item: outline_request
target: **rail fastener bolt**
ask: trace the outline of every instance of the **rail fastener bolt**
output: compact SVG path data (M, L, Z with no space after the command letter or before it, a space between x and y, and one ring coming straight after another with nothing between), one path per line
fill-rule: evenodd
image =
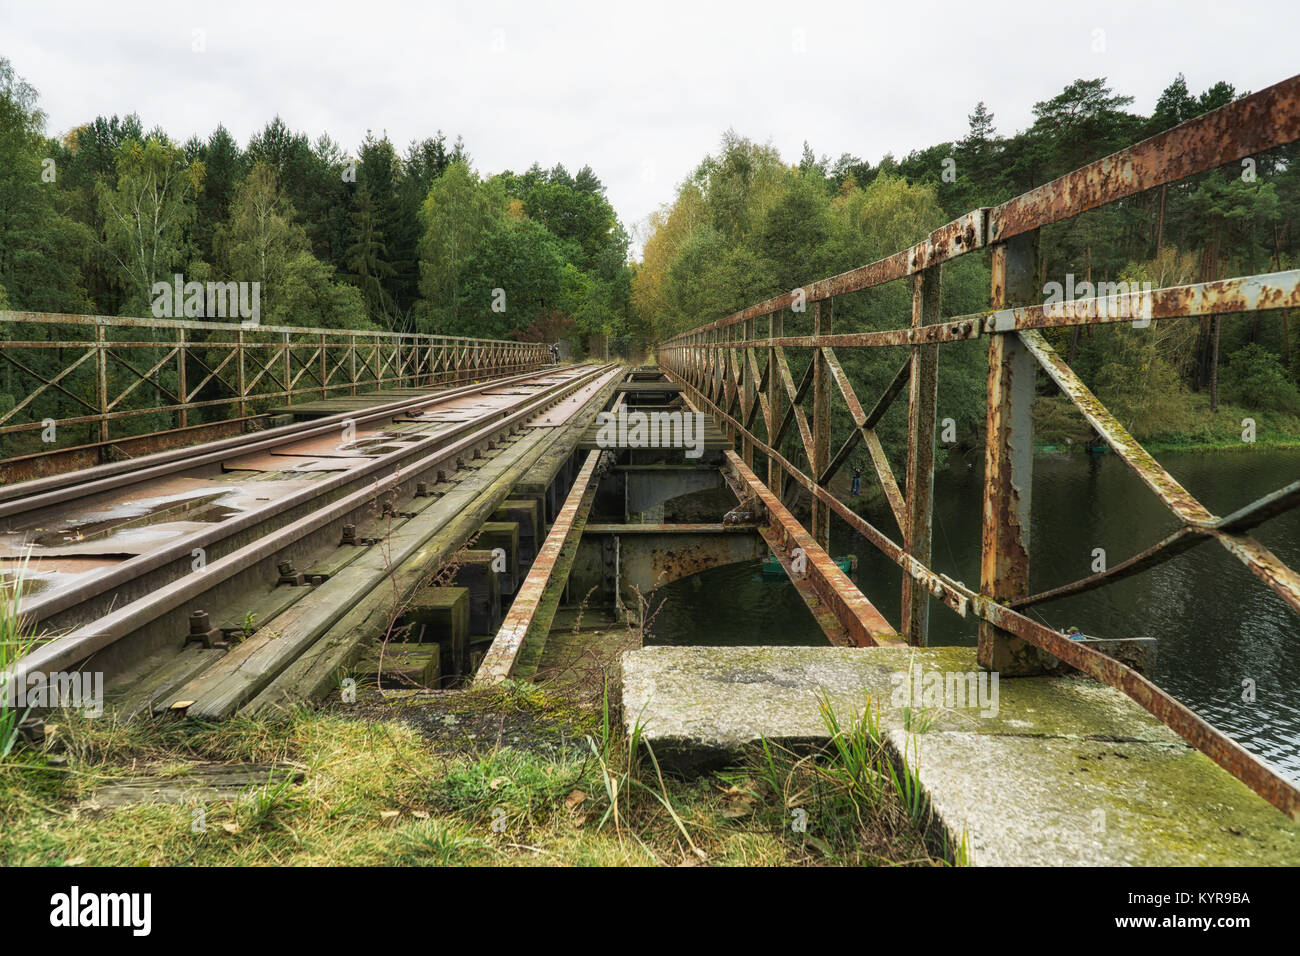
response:
M205 648L227 648L228 644L222 632L218 629L212 627L209 616L206 611L198 610L192 612L189 618L189 633L188 640L192 643L197 642Z
M305 573L295 571L292 561L288 560L283 560L278 562L277 567L279 574L277 584L284 584L292 586L303 586L306 582Z

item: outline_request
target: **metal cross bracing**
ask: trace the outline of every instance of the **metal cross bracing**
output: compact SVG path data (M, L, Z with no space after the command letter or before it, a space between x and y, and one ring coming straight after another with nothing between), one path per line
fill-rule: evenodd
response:
M1300 79L1298 75L1083 167L998 206L974 210L894 255L773 298L658 344L658 363L685 388L692 405L712 413L737 444L745 464L752 467L756 450L767 459L767 484L778 493L791 481L812 497L811 532L825 549L833 512L903 570L901 634L915 646L926 643L929 597L979 622L978 657L981 665L1011 677L1041 671L1040 650L1124 692L1198 749L1293 817L1300 817L1300 789L1137 672L1023 613L1036 603L1097 588L1161 563L1200 543L1216 540L1300 615L1300 576L1247 532L1262 522L1300 504L1300 480L1221 518L1211 513L1142 448L1045 340L1043 329L1117 322L1152 321L1300 307L1300 269L1081 300L1064 309L1039 304L1039 229L1114 202L1300 139ZM1040 368L1182 525L1162 541L1101 573L1036 594L1029 593L1029 527L1032 454L1030 411ZM940 345L979 338L989 340L980 584L977 590L931 569L932 478L936 428L937 364ZM912 280L912 320L905 329L835 332L834 298L907 278ZM859 446L864 446L901 535L897 542L839 500L827 486ZM985 248L991 257L990 310L943 319L940 309L943 263ZM909 353L883 394L869 406L862 403L835 350L905 346ZM882 416L906 389L908 420L906 471L899 482L876 432ZM854 425L844 444L831 454L832 394L840 394ZM812 335L786 335L785 322L804 308L811 311ZM794 461L780 452L787 435L796 435ZM792 371L792 349L808 362L800 375Z
M265 408L268 402L355 395L358 391L451 384L531 370L551 362L547 344L395 332L246 325L227 322L0 311L0 392L12 396L14 404L0 412L0 458L42 449L38 436L52 421L58 430L83 425L85 441L103 443L141 433L183 429L200 422L241 420Z

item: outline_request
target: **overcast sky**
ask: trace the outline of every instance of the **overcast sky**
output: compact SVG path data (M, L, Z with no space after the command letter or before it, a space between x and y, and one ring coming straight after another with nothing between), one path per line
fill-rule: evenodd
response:
M1180 70L1194 93L1223 78L1241 91L1262 89L1300 70L1300 4L1293 0L1156 3L844 2L644 3L395 3L376 0L127 3L0 0L0 52L38 90L50 133L59 134L100 114L138 112L147 129L160 124L179 142L224 123L242 143L277 113L295 130L330 135L354 152L368 129L387 132L399 149L439 129L463 137L480 173L562 163L572 172L591 165L630 230L663 202L727 129L777 146L788 162L797 162L805 139L819 155L849 152L871 161L963 135L973 105L983 99L1004 134L1029 125L1033 103L1050 97L1076 78L1106 76L1115 90L1137 97L1132 109L1148 113L1159 93Z

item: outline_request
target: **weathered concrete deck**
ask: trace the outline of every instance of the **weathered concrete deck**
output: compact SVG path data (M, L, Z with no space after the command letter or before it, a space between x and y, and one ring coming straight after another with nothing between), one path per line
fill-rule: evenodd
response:
M1300 823L1294 822L1182 740L1121 693L1084 677L999 680L996 693L968 706L930 708L930 727L918 733L906 731L898 687L908 678L977 672L973 648L650 647L623 654L623 707L628 730L638 721L660 761L683 772L718 765L761 737L789 745L819 744L828 740L817 702L823 693L843 724L851 713L862 714L870 694L895 759L905 759L929 794L935 825L953 847L965 836L974 865L1300 865Z

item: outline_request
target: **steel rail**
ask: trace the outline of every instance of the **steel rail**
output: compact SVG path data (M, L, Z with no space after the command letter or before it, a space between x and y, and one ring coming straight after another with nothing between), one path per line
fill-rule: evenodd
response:
M482 428L485 419L479 418L438 432L404 447L374 458L366 464L315 482L263 507L254 508L215 524L209 528L177 539L157 549L123 561L107 573L83 582L74 582L24 601L21 611L25 619L34 623L62 613L164 566L187 559L195 548L209 549L227 539L304 505L323 495L359 484L374 488L372 479L406 460L440 448ZM558 394L567 395L571 390L566 382L557 392L548 392L534 400L525 396L518 404L525 408ZM191 469L183 462L167 466L163 474L169 476ZM513 420L508 408L490 413L497 423ZM592 373L587 373L572 380L580 383ZM216 458L228 457L227 451Z
M530 418L608 372L608 366L596 366L553 391L531 399L504 418L491 422L476 421L478 428L447 447L434 449L418 460L404 464L387 475L221 557L138 600L41 645L10 666L9 680L25 681L30 674L66 669L81 661L245 570L306 536L367 505L381 495L467 451L490 436ZM193 537L185 543L192 548Z
M8 485L0 486L0 519L67 502L65 489L75 489L81 497L112 490L138 481L175 474L177 462L186 470L220 462L233 450L249 454L334 431L345 421L362 424L415 408L430 407L472 394L545 376L563 367L551 367L550 371L532 371L475 384L437 391L420 398L406 398L356 411L345 412L261 431L251 442L247 434L203 444L164 451L123 462L112 463Z

